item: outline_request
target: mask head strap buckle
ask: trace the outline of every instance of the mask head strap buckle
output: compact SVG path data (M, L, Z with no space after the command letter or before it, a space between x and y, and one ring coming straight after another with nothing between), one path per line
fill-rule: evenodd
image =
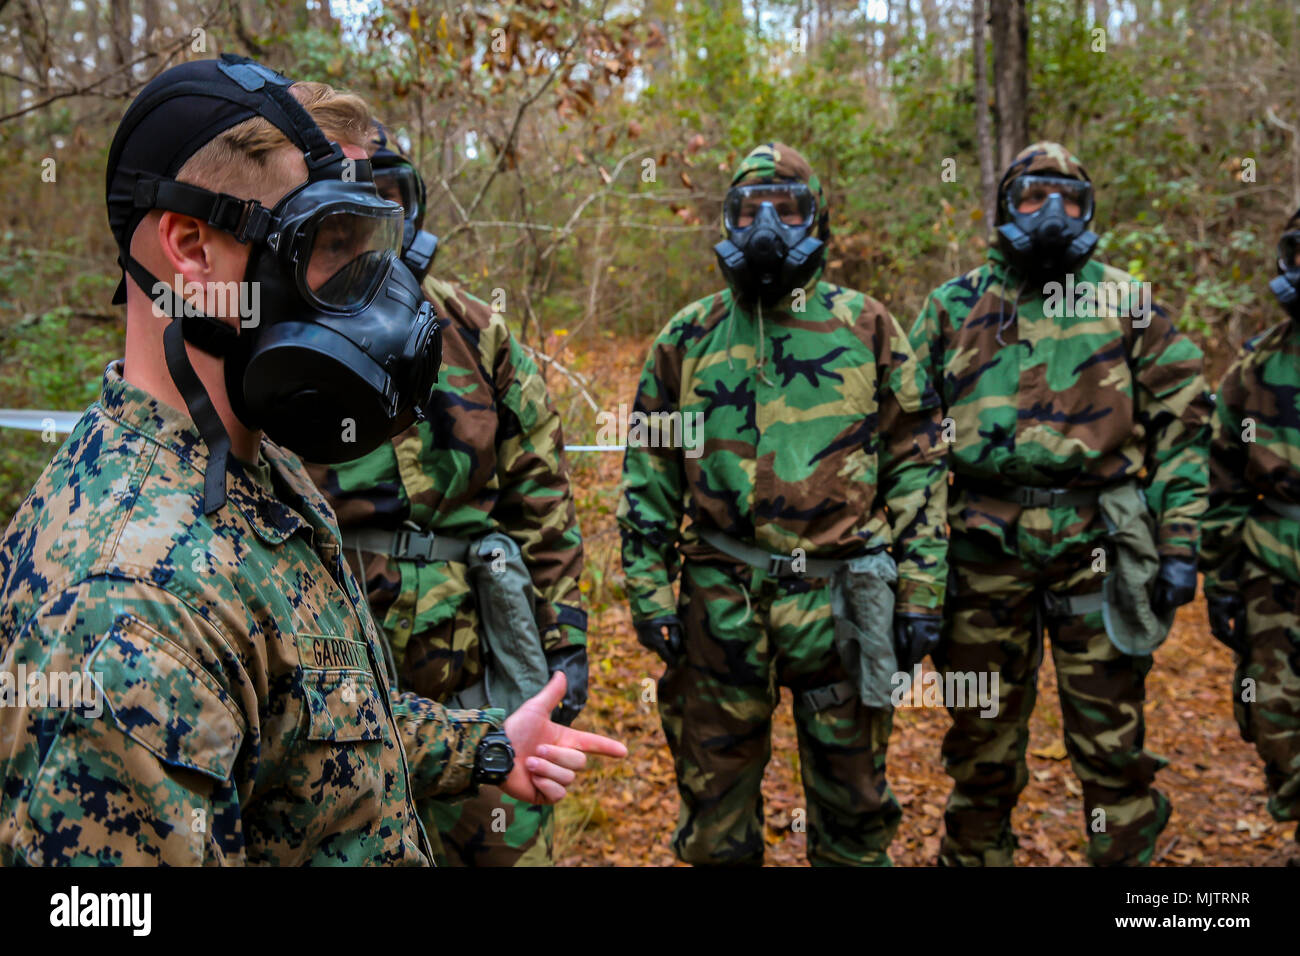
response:
M173 180L143 179L136 182L133 205L144 210L161 209L176 212L203 220L215 227L231 234L241 243L260 240L265 237L271 222L271 212L255 200L247 200Z

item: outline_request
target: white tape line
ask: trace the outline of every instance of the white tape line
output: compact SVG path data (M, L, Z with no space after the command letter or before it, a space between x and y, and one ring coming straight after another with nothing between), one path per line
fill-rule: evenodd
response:
M51 427L58 433L69 433L82 416L81 412L10 409L0 409L0 427L12 428L33 431L44 431Z

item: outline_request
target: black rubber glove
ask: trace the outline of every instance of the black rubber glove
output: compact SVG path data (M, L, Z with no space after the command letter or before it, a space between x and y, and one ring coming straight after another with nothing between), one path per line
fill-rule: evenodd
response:
M587 701L588 693L588 654L586 645L571 645L547 653L546 658L549 672L562 671L567 679L565 696L552 714L552 721L568 726L579 714Z
M675 615L667 615L644 622L635 625L638 640L643 646L657 654L669 666L675 666L684 652L684 642L682 624Z
M1152 610L1161 617L1171 613L1177 608L1191 602L1195 596L1197 581L1197 569L1195 561L1184 558L1165 557L1161 559L1152 602Z
M942 627L942 615L933 614L900 613L894 616L894 643L900 671L911 671L915 665L936 649L940 643Z
M1214 637L1237 654L1244 654L1246 633L1245 602L1239 594L1222 594L1220 595L1207 595L1208 616L1211 631Z

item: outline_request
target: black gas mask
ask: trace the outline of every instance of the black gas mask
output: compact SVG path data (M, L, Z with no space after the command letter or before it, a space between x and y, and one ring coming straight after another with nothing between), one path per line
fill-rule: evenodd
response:
M1285 232L1278 243L1278 275L1270 281L1269 287L1283 308L1294 319L1300 322L1300 230Z
M425 184L413 164L399 153L388 147L387 133L382 125L377 124L379 146L371 157L375 185L383 198L400 204L404 211L404 226L401 250L401 259L420 282L424 281L436 253L438 240L435 235L422 229L426 206Z
M1062 275L1083 265L1093 253L1099 237L1086 228L1094 213L1092 186L1086 181L1065 177L1037 175L1021 175L1011 180L1005 187L1002 214L1006 221L998 227L1000 245L1013 267L1027 277L1049 279ZM1067 208L1068 204L1078 206L1079 214L1074 216ZM1030 207L1030 212L1021 212L1022 205Z
M278 127L304 154L309 178L272 207L144 172L136 177L133 200L137 210L164 209L199 218L252 246L244 278L255 313L241 316L241 330L205 314L167 288L126 252L125 271L173 320L164 333L166 363L210 452L205 488L205 514L224 504L230 440L187 356L185 342L225 359L226 388L234 413L247 428L263 430L273 440L310 461L331 463L360 458L424 415L431 400L442 353L438 323L415 278L399 258L403 228L402 208L379 197L368 161L345 158L339 145L328 141L307 112L289 92L290 81L252 61L227 55L217 64L220 72L244 91L258 93L266 108L253 99L251 108Z
M741 304L750 307L757 303L770 308L795 289L805 286L821 266L824 254L824 240L813 234L819 213L814 193L805 183L788 182L735 186L726 194L723 209L723 223L728 237L714 247L722 274Z

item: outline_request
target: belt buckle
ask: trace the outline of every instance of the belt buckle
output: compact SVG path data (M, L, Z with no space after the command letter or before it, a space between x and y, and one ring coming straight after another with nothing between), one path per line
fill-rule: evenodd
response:
M769 554L766 572L767 570L768 575L777 578L791 577L793 573L792 569L793 559L783 555L773 554Z
M1064 493L1066 489L1051 489L1031 487L1021 489L1021 504L1026 507L1037 508L1043 508L1052 507L1059 498Z
M395 531L394 554L400 557L415 560L422 563L433 561L434 534L425 535L407 530ZM413 545L412 540L413 536L419 539L419 544Z

